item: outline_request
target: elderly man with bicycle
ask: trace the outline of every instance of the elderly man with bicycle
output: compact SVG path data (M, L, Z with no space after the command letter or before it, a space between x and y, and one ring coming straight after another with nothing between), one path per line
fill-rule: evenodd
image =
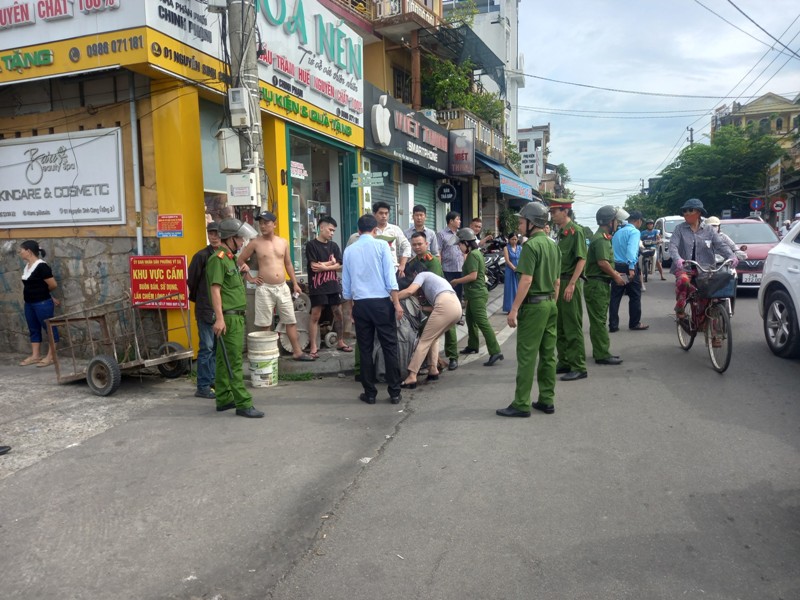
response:
M675 309L676 315L679 319L684 316L687 297L693 291L692 278L693 273L684 268L684 261L693 261L704 267L713 267L716 263L716 253L727 259L732 259L733 267L737 264L738 260L713 227L701 221L701 216L707 215L702 202L698 199L693 198L686 201L680 209L685 221L677 225L670 240L669 251L672 262L671 272L676 276L676 300Z

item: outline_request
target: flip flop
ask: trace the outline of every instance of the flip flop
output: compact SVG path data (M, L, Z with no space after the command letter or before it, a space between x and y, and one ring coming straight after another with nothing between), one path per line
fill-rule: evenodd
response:
M293 357L293 360L300 362L312 362L316 359L315 358L309 355L304 353L297 357Z
M28 357L19 363L20 366L27 366L32 365L38 363L42 360L43 360L42 357Z
M337 347L337 350L347 353L353 352L353 348L351 346L347 345L341 347Z
M307 354L313 358L315 360L319 358L319 355L318 351L310 352L312 351L307 351Z
M45 358L38 362L37 367L41 368L49 366L53 364L53 359L49 359Z
M642 331L647 330L649 329L649 325L645 325L641 323L634 327L631 327L630 330L635 331Z

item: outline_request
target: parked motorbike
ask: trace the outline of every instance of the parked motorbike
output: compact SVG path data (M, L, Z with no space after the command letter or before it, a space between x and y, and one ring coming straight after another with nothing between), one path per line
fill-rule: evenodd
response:
M497 237L489 241L482 250L484 256L486 276L486 283L488 290L492 290L496 288L498 284L504 283L505 271L505 259L503 253L503 249L508 243L501 237Z

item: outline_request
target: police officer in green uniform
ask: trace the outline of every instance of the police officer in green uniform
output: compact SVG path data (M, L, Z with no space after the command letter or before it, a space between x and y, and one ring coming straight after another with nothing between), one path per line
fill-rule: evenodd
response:
M522 247L517 267L519 278L517 294L507 318L508 326L517 328L517 371L514 401L506 408L497 410L495 414L505 417L531 417L531 408L553 415L556 377L556 365L557 297L560 285L561 254L558 246L547 239L544 228L548 220L548 209L540 202L532 202L523 207L519 214L519 232L529 238ZM538 398L533 404L530 398L535 370L538 382Z
M583 228L570 218L572 200L557 200L551 202L549 207L552 220L559 227L558 238L558 246L561 252L560 290L557 303L558 307L557 330L557 373L564 373L560 380L571 381L586 378L587 374L583 329L582 282L581 278L586 260L587 246Z
M467 301L466 314L466 322L468 329L468 340L467 345L460 353L465 354L478 353L479 349L478 329L484 335L490 359L483 366L492 366L498 361L504 358L494 332L489 322L487 311L488 290L486 286L484 257L478 248L477 235L469 228L461 228L457 233L460 248L466 255L462 271L462 277L454 279L450 282L454 287L459 284L464 284L464 297Z
M610 286L612 282L623 287L626 283L614 267L614 258L611 240L620 220L627 220L627 213L620 215L615 207L606 205L600 208L596 214L598 230L591 239L588 251L585 271L586 281L584 292L590 328L590 338L592 346L592 353L596 363L603 365L617 365L623 363L622 359L611 354L607 322L610 299Z
M421 271L429 271L441 277L444 277L440 259L429 252L427 239L425 233L417 231L412 234L410 241L413 255L412 259L407 262L405 271L407 276L413 280L413 275ZM454 325L445 332L445 354L449 361L448 370L456 370L458 367L458 358L457 331Z
M235 408L237 415L249 418L262 418L264 413L253 408L252 397L245 387L243 376L243 353L245 322L246 294L243 280L236 262L235 255L242 247L248 226L237 219L230 218L222 221L219 226L219 233L222 243L218 250L209 257L206 267L206 275L215 319L212 330L221 343L217 343L215 384L216 402L216 410L220 412Z

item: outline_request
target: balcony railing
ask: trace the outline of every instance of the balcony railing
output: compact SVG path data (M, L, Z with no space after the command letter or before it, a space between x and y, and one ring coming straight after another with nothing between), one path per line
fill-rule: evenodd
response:
M500 131L495 129L472 113L464 109L458 109L442 110L438 111L438 120L440 124L446 125L447 129L475 129L475 136L476 150L496 160L501 163L505 163L505 135Z
M398 17L405 15L415 15L431 26L436 26L439 20L437 16L433 11L433 0L374 0L374 20L377 21Z
M375 19L375 4L373 0L333 0L338 4L343 6L353 13L371 21Z

